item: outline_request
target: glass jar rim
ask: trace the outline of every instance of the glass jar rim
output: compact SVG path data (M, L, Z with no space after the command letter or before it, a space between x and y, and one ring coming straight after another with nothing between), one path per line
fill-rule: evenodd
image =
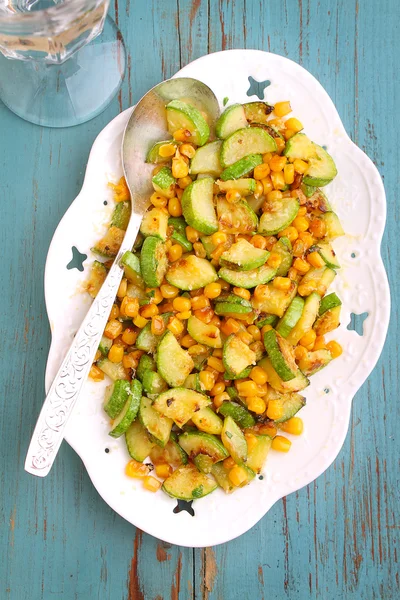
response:
M103 4L109 4L109 0L67 0L69 1L49 7L43 10L11 13L6 13L0 12L0 31L11 35L16 34L35 34L39 29L42 35L47 26L52 32L55 27L60 26L65 27L69 22L74 20L85 11L92 10Z

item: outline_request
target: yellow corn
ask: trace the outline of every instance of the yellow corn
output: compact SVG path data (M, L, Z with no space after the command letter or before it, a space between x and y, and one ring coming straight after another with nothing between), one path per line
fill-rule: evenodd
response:
M179 293L179 289L169 284L164 284L160 286L160 290L161 294L164 299L172 299L177 297Z
M304 128L302 124L297 118L292 117L288 119L287 119L284 125L285 125L286 129L292 130L292 131L296 132L296 133L300 131Z
M224 392L225 390L225 383L221 381L215 383L210 392L211 397L212 396L215 396Z
M144 464L133 459L131 459L127 464L125 468L125 472L127 476L134 478L141 478L146 476L150 473L150 469L148 465Z
M209 372L205 371L201 371L199 375L199 377L201 384L205 391L210 391L213 389L215 381L214 376Z
M260 330L257 326L253 325L249 325L251 326L247 327L247 331L252 337L254 341L260 341L261 339L261 334Z
M245 433L245 440L246 438L248 452L251 453L257 445L258 443L257 437L254 434L250 433Z
M223 465L225 469L229 470L233 468L236 464L232 457L228 457L223 461Z
M267 177L261 180L261 182L263 186L263 194L266 195L271 191L273 190L273 186L272 181L270 176L267 176Z
M113 304L112 308L110 312L109 319L107 320L111 320L116 319L120 316L120 312L119 308L117 304Z
M294 181L294 168L293 164L285 164L284 169L284 180L286 184L292 184Z
M270 170L271 170L269 165L265 163L256 166L254 170L253 176L255 180L261 180L268 176L270 174Z
M313 347L317 336L316 335L315 331L312 329L303 335L299 342L300 345L308 349L308 350L312 350Z
M236 383L237 390L239 394L245 397L257 396L257 384L253 381L247 380L245 381Z
M272 252L271 253L267 260L267 263L271 268L276 269L279 267L282 261L282 257L279 254Z
M124 354L124 348L121 346L114 344L113 344L110 349L108 354L108 358L111 362L116 363L117 363L121 362Z
M304 232L308 229L309 225L309 222L307 218L303 216L297 216L294 220L292 224L297 230L299 232Z
M234 287L232 290L235 295L240 297L246 300L249 300L251 296L251 294L249 290L242 288L238 287Z
M278 172L272 172L271 175L271 179L275 190L283 190L286 186L283 173L284 172L280 171Z
M164 158L168 158L174 156L176 149L175 145L171 144L165 144L161 145L158 152L160 157Z
M193 311L190 310L186 311L178 312L176 315L177 318L182 321L185 320L189 319L192 314L192 312Z
M165 463L155 464L155 469L156 475L162 479L166 479L168 477L172 474L172 468L169 464Z
M151 476L147 476L143 478L143 485L146 490L153 492L157 492L161 487L161 482L155 478Z
M121 302L120 311L120 315L129 317L133 318L137 316L139 311L139 302L138 298L133 298L126 295Z
M203 294L196 296L190 300L191 304L191 308L194 310L200 310L206 308L210 306L210 302L208 298Z
M165 332L166 326L164 320L161 316L156 315L152 317L151 324L151 333L154 335L161 335Z
M196 256L200 258L206 258L207 254L206 255L206 251L202 243L200 242L196 242L193 244L193 248Z
M282 192L279 190L272 190L266 194L267 200L269 202L275 202L273 201L278 200L282 199Z
M187 239L192 243L193 243L199 240L199 232L192 227L191 226L187 226L185 230Z
M338 342L334 341L331 341L326 344L326 348L328 349L332 356L332 358L336 358L340 356L341 355L343 351L342 347Z
M152 204L152 205L158 208L162 208L166 206L168 201L166 197L162 196L156 192L155 192L151 195L150 200Z
M298 237L298 232L296 228L292 226L290 226L278 233L278 237L288 237L291 242L293 243Z
M269 162L269 166L272 172L277 172L275 173L281 172L286 164L287 160L285 156L274 155ZM271 177L272 179L272 174Z
M265 325L261 328L261 332L263 336L264 334L274 328L271 325L267 324Z
M284 137L286 141L288 140L295 135L296 132L293 130L289 129L285 129L285 131L283 133Z
M292 284L291 280L289 278L285 277L281 277L277 276L273 281L273 287L280 290L285 291L289 290L291 288Z
M184 143L179 148L179 153L183 155L190 159L194 157L195 151L195 149L192 144Z
M187 163L181 158L183 157L174 157L172 160L172 175L177 179L186 177L189 173L189 167Z
M319 336L317 335L313 348L313 352L314 351L322 349L326 349L326 344L324 336L322 335Z
M293 161L293 165L296 172L300 174L304 174L306 171L308 167L308 163L300 159L296 159Z
M262 414L265 412L266 408L266 404L264 400L258 396L252 396L247 398L247 405L250 411L254 412L257 414Z
M239 486L244 483L247 479L247 474L245 470L242 466L239 465L235 465L229 472L228 476L231 481L235 486Z
M304 274L310 269L310 264L306 261L300 258L296 258L293 263L293 266L299 273Z
M227 236L225 233L221 232L217 232L212 235L211 240L214 245L217 246L226 242L227 240Z
M221 373L225 373L225 369L221 359L212 356L207 359L207 364L217 371Z
M295 357L298 362L307 356L307 349L304 347L300 345L295 347Z
M182 208L180 200L176 197L174 197L169 200L168 205L168 210L169 214L173 217L178 217L182 215Z
M269 400L267 410L267 417L272 420L276 420L281 418L282 417L284 413L284 409L280 401L278 400Z
M283 101L275 104L274 109L275 114L279 117L282 117L288 114L292 111L289 101Z
M307 260L313 267L317 268L321 268L325 266L325 262L318 252L314 251L307 255Z
M214 299L218 297L221 293L221 286L218 282L214 282L214 283L207 284L204 289L204 294L206 298L210 299Z
M183 336L181 340L180 339L181 346L185 348L189 348L197 344L197 343L189 334L185 334L187 335Z
M189 298L183 297L176 297L173 301L172 303L174 310L179 311L177 312L187 311L191 309L191 302Z
M108 322L105 328L104 333L105 336L110 339L116 339L121 333L123 328L121 323L120 322L120 321L114 319L109 321Z
M148 319L144 318L142 315L138 315L133 321L134 325L136 325L138 328L143 329L148 322Z
M287 452L291 449L291 444L290 440L282 436L276 436L273 440L271 446L274 450L282 452Z
M222 393L217 395L213 397L213 403L216 408L218 408L222 405L224 401L229 401L230 399L230 397L228 393L224 392Z
M89 377L94 381L99 382L97 381L102 381L104 378L104 372L99 368L96 365L92 365L89 373Z
M176 336L180 335L183 331L184 330L184 326L182 322L178 319L175 317L173 317L168 324L167 327L172 333Z
M303 431L304 427L302 419L298 417L293 417L281 424L280 428L287 433L294 435L301 435Z
M265 370L258 366L255 366L251 371L249 376L255 383L259 385L263 385L267 382L268 378L268 376Z
M140 315L146 319L149 319L159 314L159 310L157 305L155 304L150 304L143 306L140 310Z
M170 262L174 262L178 260L182 257L183 251L182 246L179 244L175 244L173 245L172 245L168 252L168 258Z

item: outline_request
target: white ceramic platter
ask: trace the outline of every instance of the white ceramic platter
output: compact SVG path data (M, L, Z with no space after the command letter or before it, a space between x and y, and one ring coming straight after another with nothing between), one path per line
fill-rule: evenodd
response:
M124 439L114 440L108 436L109 424L101 406L105 384L87 382L82 400L69 421L65 438L82 459L98 492L113 509L131 523L154 536L174 544L197 547L210 546L231 540L250 529L278 499L308 484L326 470L336 457L344 441L348 427L352 398L371 372L382 350L389 321L390 299L387 279L380 253L380 244L386 219L386 206L383 184L373 163L348 137L332 101L313 76L294 62L273 54L252 50L231 50L206 56L191 63L175 75L199 78L213 89L221 104L227 96L230 103L248 101L249 75L257 81L271 80L265 91L265 99L272 104L279 100L290 99L294 115L300 119L311 139L326 147L335 159L339 174L325 190L347 233L334 244L342 267L332 287L342 299L342 325L333 335L344 346L344 354L312 378L311 385L306 391L307 405L300 413L305 423L305 435L292 438L292 451L288 454L270 452L262 481L258 477L249 486L229 496L218 490L205 498L194 502L195 517L183 511L176 515L173 510L177 502L161 492L154 494L143 489L140 480L131 480L123 474L128 458ZM88 307L91 299L81 291L93 260L89 249L106 229L114 204L106 182L118 180L122 174L120 151L122 133L131 111L125 111L112 121L99 135L92 148L83 187L58 226L49 249L45 277L45 296L52 337L46 375L47 390ZM73 246L88 255L83 272L65 267L71 260ZM361 336L347 328L352 314L368 313Z

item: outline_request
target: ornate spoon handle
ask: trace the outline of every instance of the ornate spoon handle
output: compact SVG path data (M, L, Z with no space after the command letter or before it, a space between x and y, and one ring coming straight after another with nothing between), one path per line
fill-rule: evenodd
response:
M69 418L79 397L83 386L87 378L122 277L123 269L120 265L120 259L126 250L131 249L140 227L142 215L132 213L123 243L102 287L94 300L75 337L55 378L43 405L29 446L24 469L35 476L44 477L49 473L63 439L66 425Z

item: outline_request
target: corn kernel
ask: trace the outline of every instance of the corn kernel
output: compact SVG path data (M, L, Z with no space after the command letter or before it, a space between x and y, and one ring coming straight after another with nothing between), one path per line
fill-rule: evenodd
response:
M232 290L235 295L240 297L246 300L249 300L251 296L251 294L249 290L242 288L238 287L234 287Z
M126 369L136 369L138 365L139 359L137 359L134 355L133 357L133 353L129 353L129 354L123 356L122 360L122 364L125 370Z
M187 139L191 137L191 132L187 129L181 128L183 129L179 129L174 132L173 137L176 141L182 142L186 142L189 140Z
M310 264L306 261L300 258L296 258L293 263L293 267L300 273L303 274L307 273L310 268Z
M304 232L308 229L309 225L309 222L307 218L303 216L297 216L294 220L292 224L297 230L299 232Z
M96 365L92 365L90 370L89 373L89 377L94 381L99 382L97 381L102 381L104 378L104 372L98 367Z
M240 329L240 324L234 319L230 317L229 318L225 320L221 326L221 330L224 334L228 336L234 333L237 333Z
M300 159L296 159L293 161L293 165L296 172L300 174L304 174L308 168L308 163Z
M168 259L170 262L174 262L178 260L182 257L183 251L182 246L179 244L176 244L172 245L167 254L168 255Z
M321 268L326 265L324 260L317 251L314 251L307 255L307 260L313 267L317 268Z
M207 359L207 364L217 371L221 373L225 373L225 368L223 364L221 359L212 356Z
M166 206L168 201L167 197L162 196L156 192L155 192L150 196L150 201L153 206L158 208L162 208Z
M212 388L210 392L211 397L212 396L215 396L224 392L225 390L225 384L221 381L219 382L217 382Z
M197 343L197 344L194 345L190 347L188 351L191 356L197 356L201 354L205 354L208 353L208 349L206 346Z
M153 304L149 304L144 306L140 309L140 315L146 319L149 319L159 314L159 310L157 305Z
M206 258L207 254L206 255L206 251L202 243L200 242L196 242L193 244L193 248L196 256L200 258Z
M281 117L285 116L291 112L292 110L289 101L283 101L275 104L274 109L275 114L279 117Z
M128 346L132 346L135 342L138 335L138 333L133 329L129 327L127 327L122 334L122 341L126 343Z
M223 465L225 469L229 470L233 468L236 464L233 458L232 457L228 457L223 461Z
M172 175L177 179L186 177L189 173L189 167L187 163L181 158L183 157L174 157L172 160Z
M308 250L314 243L314 239L312 235L308 232L300 232L298 238L303 242L305 250ZM313 221L309 224L309 229L313 222Z
M268 376L265 370L258 366L255 366L251 371L249 376L256 384L260 385L264 385L268 380Z
M303 359L307 356L307 349L304 347L300 345L296 346L294 351L296 360L299 361Z
M293 281L297 281L299 276L299 272L293 267L291 267L288 272L288 274L287 276Z
M218 297L221 293L221 286L218 282L214 282L214 283L207 284L204 289L204 294L206 298L210 299L214 299Z
M167 326L168 329L176 336L180 335L183 331L184 330L184 326L182 322L178 319L176 317L172 317L170 321Z
M262 160L263 158L263 163L269 164L269 162L271 159L273 155L272 152L268 152L268 153L263 154Z
M283 133L285 140L287 141L292 137L294 136L296 132L293 130L289 129L285 129L285 131Z
M280 428L287 433L294 435L301 435L303 431L304 427L302 418L297 417L293 417L291 418L280 425Z
M272 172L277 172L275 173L281 172L286 164L287 160L285 156L274 155L271 159L269 163L269 166Z
M179 293L179 289L169 284L162 284L160 287L160 291L163 298L166 299L172 299L177 297Z
M154 335L161 335L165 332L166 326L164 320L161 316L156 315L152 317L151 324L151 333Z
M271 178L273 186L275 190L281 190L285 189L286 186L283 173L284 172L280 171L278 172L272 172L271 174Z
M196 151L192 144L187 143L183 143L179 148L179 152L183 155L190 159L193 158Z
M257 165L254 169L254 171L253 176L255 180L261 180L268 176L270 174L270 170L271 170L269 165L265 163L261 163L263 164Z
M188 311L186 311L178 312L176 315L177 318L182 321L190 318L192 314L192 311L190 310Z
M109 320L113 320L118 318L120 316L120 312L119 308L117 304L113 304L113 305L110 312L109 319Z
M267 241L264 236L260 235L261 234L257 234L252 237L252 238L250 242L253 246L260 249L265 250L267 246Z
M318 218L314 218L310 223L309 226L309 230L314 237L319 239L324 237L326 233L326 225L324 221L323 220Z
M181 346L185 348L189 348L192 346L196 345L197 343L189 334L185 334L180 341Z
M143 485L145 489L154 493L158 491L161 487L161 482L152 476L147 476L143 478Z
M287 452L290 450L291 446L291 441L288 439L282 436L276 436L273 440L271 446L274 450L282 452Z
M312 329L303 335L299 341L299 344L311 351L313 347L316 339L316 335L315 331Z
M261 426L260 426L259 430L260 434L269 436L272 439L276 436L277 432L277 427L276 427L271 423L267 423Z
M278 237L288 237L289 240L293 243L298 237L298 232L296 228L292 226L289 226L283 230L278 233Z
M248 453L251 453L255 448L258 444L258 442L257 437L253 434L248 432L244 433L247 444Z
M247 327L247 331L252 337L254 341L260 341L261 339L261 334L260 330L257 326L253 325L249 325L251 326Z
M176 197L174 197L169 200L168 205L168 210L169 214L173 217L180 217L182 214L182 208L180 200Z
M326 344L326 348L328 349L332 356L332 358L336 358L340 356L343 352L342 346L339 343L335 341L331 341Z
M226 192L226 200L230 203L235 203L239 200L241 199L241 195L238 189L231 189Z
M193 312L194 316L203 322L207 324L211 323L212 320L214 316L214 311L210 307L206 307L206 308L196 310Z
M246 482L247 478L247 474L245 470L242 466L238 465L236 465L229 471L228 476L231 482L237 487Z
M258 396L250 396L247 400L247 406L249 410L257 414L263 414L267 408L266 404L264 400Z
M114 319L109 321L108 322L104 330L104 335L108 338L113 340L117 338L121 333L123 328L121 323L117 320Z
M210 302L208 298L203 294L202 294L191 299L191 306L192 310L199 310L210 307Z
M294 181L294 174L295 176L294 168L293 164L285 164L284 167L284 177L285 183L289 185L293 183Z
M282 261L282 257L279 254L272 252L271 253L267 260L267 263L271 268L276 269L279 267Z
M223 393L217 395L213 397L213 403L216 408L219 408L223 403L223 402L231 400L230 399L230 397L228 393L227 392L223 392Z
M113 344L110 349L107 356L110 361L114 363L118 363L121 362L124 355L124 351L123 347L115 344Z
M278 400L269 400L267 410L267 417L272 420L276 420L282 418L282 417L284 413L284 409L281 402Z
M193 243L199 240L199 232L192 227L191 226L187 226L185 230L187 239L192 243Z
M273 283L273 287L280 290L286 291L290 289L292 285L292 283L290 279L286 277L279 277L279 276L274 278Z
M127 464L125 468L125 472L127 476L134 478L139 478L146 477L150 473L150 469L148 465L142 463L132 459Z
M213 234L212 233L211 239L212 243L216 246L220 246L218 245L223 244L227 241L227 234L226 234L222 232L217 232Z
M174 144L167 143L160 146L158 152L160 157L165 158L170 158L170 157L174 156L175 152L176 152L176 148Z
M247 381L240 382L236 382L236 387L239 394L245 397L254 396L256 396L257 392L257 385L254 381L246 380Z
M318 336L318 334L315 340L314 345L312 349L314 351L324 349L326 349L326 344L324 336L322 335Z
M133 319L133 322L138 328L143 329L148 322L148 319L145 318L141 315L137 315L137 317Z
M296 133L300 131L304 128L302 124L297 118L292 117L288 119L287 119L285 123L286 130L287 129L293 130Z
M212 356L214 356L218 358L222 358L223 354L223 352L221 348L216 348L218 349L214 349L212 353Z
M169 464L165 463L155 464L155 469L156 475L162 479L165 479L171 475L173 471L172 467Z
M190 299L185 297L180 296L175 298L174 299L172 303L174 310L180 312L187 311L191 309L191 301Z
M125 295L121 303L120 310L120 314L127 317L134 318L138 315L139 309L139 302L138 298L133 298Z
M214 376L209 372L205 371L201 371L199 374L199 377L202 388L206 391L210 391L213 389L215 382Z
M174 311L173 310L172 302L163 302L159 307L159 312L160 314L164 314L170 312Z
M273 190L269 192L268 192L266 196L267 198L267 202L275 202L273 201L278 200L282 199L282 192L279 190Z

